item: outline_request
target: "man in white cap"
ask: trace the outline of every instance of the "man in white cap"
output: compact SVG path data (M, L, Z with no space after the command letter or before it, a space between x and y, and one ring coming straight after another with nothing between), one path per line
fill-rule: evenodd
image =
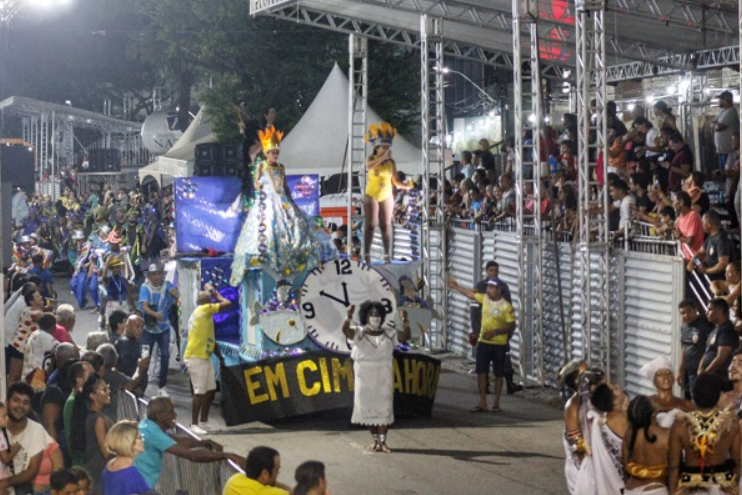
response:
M502 294L503 282L498 278L490 278L487 283L487 294L481 294L459 286L455 279L449 278L448 286L470 299L475 300L482 305L482 318L476 357L476 371L478 380L479 402L470 412L483 412L487 410L486 397L486 391L488 368L492 366L495 379L495 393L494 402L491 412L501 412L500 402L504 381L507 345L516 327L516 322L512 305L505 300Z
M146 282L141 286L139 296L139 309L145 322L145 328L141 340L141 344L150 346L151 352L154 350L152 346L156 343L159 350L159 366L158 395L169 395L166 388L168 367L170 355L171 331L169 316L169 309L177 300L179 296L177 290L171 283L164 280L164 270L158 263L151 263L148 268Z
M656 389L657 393L649 397L658 416L657 420L660 425L664 427L670 427L675 413L671 411L689 411L693 409L692 404L688 401L674 395L672 390L675 383L675 379L672 362L669 357L663 355L655 358L644 365L640 370L640 374L652 382ZM663 424L661 413L672 413L667 417L667 423Z

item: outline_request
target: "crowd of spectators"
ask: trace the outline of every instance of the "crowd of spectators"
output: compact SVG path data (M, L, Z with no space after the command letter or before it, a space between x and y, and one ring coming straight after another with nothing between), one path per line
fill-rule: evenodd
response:
M675 117L667 104L658 100L653 106L654 119L650 119L642 105L635 105L629 115L623 114L629 127L621 119L613 102L607 104L607 157L601 152L589 158L597 164L589 180L598 186L607 180L609 195L609 226L613 239L640 234L670 240L678 240L689 245L694 253L700 249L704 239L701 218L714 207L722 209L732 228L737 226L739 195L739 123L730 92L723 92L719 98L722 111L713 123L718 162L698 170L692 151L677 128ZM444 185L444 204L448 217L455 225L484 230L513 227L517 201L520 197L526 222L532 223L536 207L541 212L542 228L558 232L561 239L571 240L576 237L580 214L586 219L594 218L603 210L598 204L586 211L579 211L579 190L577 160L577 116L564 113L561 130L545 125L539 137L541 157L533 161L533 137L529 129L523 130L525 184L517 185L513 173L515 155L513 139L505 143L498 157L493 155L487 140L480 141L478 150L461 152L458 170ZM716 182L720 193L710 198L704 187L707 182ZM532 181L534 165L541 170L541 183ZM539 189L540 205L535 204L535 187ZM590 197L597 199L593 190Z

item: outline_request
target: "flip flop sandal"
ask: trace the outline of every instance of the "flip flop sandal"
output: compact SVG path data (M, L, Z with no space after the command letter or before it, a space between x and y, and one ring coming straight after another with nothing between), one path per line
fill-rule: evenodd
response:
M486 412L487 411L486 409L481 407L482 406L476 406L469 410L469 412L474 413Z

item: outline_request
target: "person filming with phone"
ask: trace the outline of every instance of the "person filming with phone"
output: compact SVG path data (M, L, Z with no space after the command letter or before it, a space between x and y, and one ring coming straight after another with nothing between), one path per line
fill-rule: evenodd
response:
M141 338L144 328L144 321L142 317L138 315L131 315L126 319L124 335L120 336L114 345L118 354L118 359L116 369L129 377L134 377L138 374L139 378L132 388L132 393L140 397L143 395L147 385L147 372L150 362L150 346L141 344Z
M197 306L189 320L186 348L184 352L184 361L190 377L193 388L192 417L190 428L196 435L206 435L215 428L208 421L209 412L216 390L216 379L214 366L211 360L211 354L215 355L223 366L224 360L216 345L214 323L213 316L231 306L231 301L223 297L212 285L207 283L204 287L204 291L199 291L196 298Z

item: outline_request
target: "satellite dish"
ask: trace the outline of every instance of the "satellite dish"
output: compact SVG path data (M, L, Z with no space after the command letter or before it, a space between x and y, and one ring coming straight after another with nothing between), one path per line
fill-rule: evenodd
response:
M178 129L178 114L175 112L159 111L151 114L146 118L142 126L141 132L142 142L145 148L152 153L159 155L165 154L178 140L181 136L183 132Z

